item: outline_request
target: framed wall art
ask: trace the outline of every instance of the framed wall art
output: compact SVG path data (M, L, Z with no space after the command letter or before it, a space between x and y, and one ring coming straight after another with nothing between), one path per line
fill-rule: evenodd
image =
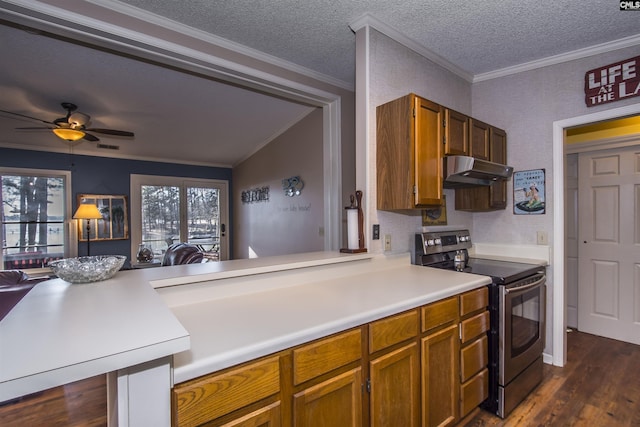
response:
M546 210L545 193L545 169L530 170L514 172L513 177L513 191L514 215L524 215L545 214Z
M422 210L422 225L424 226L447 225L446 198L443 194L442 199L440 206L436 206L427 208Z
M91 219L89 229L91 241L98 240L121 240L129 238L127 207L127 196L123 195L104 195L80 194L77 196L78 206L83 203L93 203L97 205L98 209L103 217L99 219ZM78 239L81 241L87 241L87 233L86 220L78 220Z

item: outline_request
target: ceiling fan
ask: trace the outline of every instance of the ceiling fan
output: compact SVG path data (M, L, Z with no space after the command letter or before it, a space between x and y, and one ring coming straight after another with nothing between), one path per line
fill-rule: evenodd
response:
M58 137L68 142L78 142L82 139L93 142L99 141L99 138L89 132L107 135L130 137L134 136L134 132L110 129L88 127L90 122L90 116L84 113L77 111L77 106L69 102L62 102L61 105L67 112L66 116L49 121L17 113L3 110L0 111L11 115L25 118L43 123L48 126L44 127L27 127L15 128L19 130L50 130Z

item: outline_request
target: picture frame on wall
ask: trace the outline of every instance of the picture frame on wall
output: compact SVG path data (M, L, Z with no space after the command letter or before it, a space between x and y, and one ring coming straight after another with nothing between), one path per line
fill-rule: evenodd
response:
M441 203L439 206L430 207L422 210L422 225L424 226L447 225L446 197L446 196L443 195Z
M91 241L100 240L123 240L129 238L127 206L127 196L123 195L108 195L78 194L77 199L78 205L85 203L92 203L97 205L98 209L104 216L100 219L94 219L90 220L90 237ZM86 220L78 221L78 239L81 241L87 241L87 235Z
M545 214L546 210L545 191L545 169L536 169L514 172L513 177L513 209L515 215L536 215Z

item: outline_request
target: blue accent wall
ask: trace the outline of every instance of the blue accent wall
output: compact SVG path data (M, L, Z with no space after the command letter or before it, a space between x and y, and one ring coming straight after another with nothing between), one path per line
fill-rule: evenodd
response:
M89 156L14 149L0 147L0 167L61 170L71 171L73 206L73 212L77 207L77 194L84 194L126 195L130 201L130 174L136 174L183 177L193 178L224 180L229 181L229 219L228 230L232 231L233 206L232 195L232 168L226 168L199 166L180 164ZM91 255L114 254L123 254L132 259L130 239L107 241L91 241ZM86 255L86 244L80 244L78 248L78 256ZM128 218L131 218L129 205ZM233 253L232 247L229 253Z

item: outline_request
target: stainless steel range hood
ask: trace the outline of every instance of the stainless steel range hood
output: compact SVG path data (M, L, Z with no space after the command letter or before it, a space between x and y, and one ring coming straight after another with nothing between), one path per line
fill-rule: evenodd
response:
M444 169L445 175L444 184L444 188L457 188L473 186L488 186L502 180L507 180L512 176L513 168L509 166L491 162L467 156L446 156L444 159Z

